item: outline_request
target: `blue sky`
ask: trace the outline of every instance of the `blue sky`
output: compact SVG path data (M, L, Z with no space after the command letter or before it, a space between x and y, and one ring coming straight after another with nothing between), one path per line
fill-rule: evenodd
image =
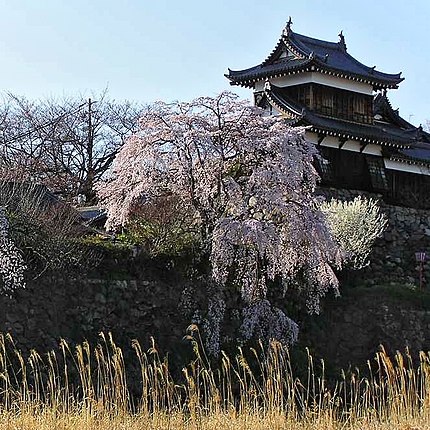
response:
M366 0L355 1L311 0L216 0L211 1L183 0L115 0L0 0L0 51L1 55L0 90L35 98L68 94L98 92L108 86L111 97L149 103L155 100L188 100L199 95L212 95L229 88L250 99L251 91L229 86L223 75L228 67L235 69L250 67L262 61L274 47L289 16L293 18L293 31L315 37L335 41L340 30L344 32L349 53L364 63L387 73L403 72L405 79L399 89L388 92L394 108L400 107L401 116L417 125L430 119L430 58L428 21L430 14L430 1Z

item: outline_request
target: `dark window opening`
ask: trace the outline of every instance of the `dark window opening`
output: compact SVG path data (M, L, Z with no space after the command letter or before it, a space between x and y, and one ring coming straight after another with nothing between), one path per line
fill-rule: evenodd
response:
M387 198L388 202L395 204L422 209L430 209L430 176L426 175L390 170L387 169L387 175L389 187L389 192Z
M316 166L317 171L320 176L322 181L327 184L331 184L334 182L335 176L332 161L328 160L328 159L321 155L315 158Z
M366 159L367 164L370 176L370 180L372 187L375 191L387 191L389 187L388 186L388 182L385 170L384 162L382 158L378 157L367 156Z
M365 155L361 153L328 147L319 146L319 152L325 161L317 163L317 170L321 177L321 184L341 188L372 191L372 185L366 161Z

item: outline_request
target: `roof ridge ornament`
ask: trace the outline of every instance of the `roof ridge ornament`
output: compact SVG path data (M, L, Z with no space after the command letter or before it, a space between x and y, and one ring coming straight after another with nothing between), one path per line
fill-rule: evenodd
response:
M423 132L423 128L421 123L416 129L416 141L420 142L421 141L422 141Z
M346 52L347 50L347 48L344 35L343 34L343 30L341 30L338 36L339 36L339 40L338 44L340 48L343 52Z
M291 27L293 23L292 20L291 16L289 16L289 19L283 31L283 35L285 36L289 36L291 33L292 32Z

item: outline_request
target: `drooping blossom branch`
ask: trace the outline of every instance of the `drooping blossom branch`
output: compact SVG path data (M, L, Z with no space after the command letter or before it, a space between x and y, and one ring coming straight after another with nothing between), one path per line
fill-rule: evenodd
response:
M108 227L113 229L127 223L135 205L149 205L162 194L174 195L193 212L192 222L199 226L204 250L210 258L212 282L220 286L229 284L238 286L246 306L244 330L257 333L256 324L260 321L279 321L278 327L284 327L284 340L293 340L297 337L296 325L267 302L267 288L272 281L292 285L300 278L299 288L305 296L310 311L318 312L320 299L329 288L337 289L337 280L331 267L340 262L340 253L325 224L318 200L314 193L318 177L312 163L316 152L315 147L304 139L304 129L288 127L283 119L262 116L260 111L227 91L215 98L201 97L189 103L155 104L140 119L141 130L124 145L114 162L111 177L98 186L99 197L108 210Z

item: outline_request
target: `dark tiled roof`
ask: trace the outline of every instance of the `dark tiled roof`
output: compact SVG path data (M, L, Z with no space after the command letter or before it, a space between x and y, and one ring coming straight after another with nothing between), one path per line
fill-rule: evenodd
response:
M230 81L232 85L240 85L252 87L255 81L276 76L289 74L298 71L318 71L372 84L376 88L396 88L403 79L400 74L389 74L380 72L361 63L347 53L345 44L319 40L295 33L290 30L284 32L275 48L266 60L259 65L247 69L235 71L230 69L226 76ZM287 48L296 53L297 58L279 58L280 53Z
M386 122L384 126L392 128L399 127L405 130L405 134L409 134L412 143L411 147L406 149L400 149L390 157L392 158L412 164L430 164L430 134L424 131L421 126L417 128L400 116L398 110L393 109L386 95L379 93L374 100L374 113L381 115L382 119Z
M309 55L313 52L318 60L324 60L327 54L328 54L325 66L334 70L344 71L352 75L365 77L370 81L376 81L385 82L390 85L396 85L402 81L400 74L389 74L377 71L373 67L369 67L361 63L349 54L343 49L340 43L329 42L316 39L295 33L291 32L290 41L302 51L305 55Z
M7 188L11 193L15 193L18 195L22 193L34 193L34 195L38 196L44 204L54 205L60 203L62 203L58 196L53 192L46 186L42 184L37 183L29 181L0 180L0 186Z
M375 115L380 115L383 120L391 124L394 124L402 128L407 129L411 129L418 130L412 124L405 120L399 115L399 111L393 109L389 100L385 93L379 93L374 97L373 107Z
M307 109L290 99L282 88L272 85L264 91L270 102L281 111L289 116L292 123L297 124L311 126L315 131L327 134L332 134L349 139L355 138L363 140L368 143L372 142L381 144L385 146L401 149L404 155L427 159L430 149L430 135L419 128L413 126L401 118L397 121L403 125L407 124L408 128L403 127L395 123L382 121L377 121L373 124L364 124L352 122L320 115ZM391 113L394 115L395 111Z
M333 132L349 139L354 138L364 139L366 142L377 143L384 145L405 148L409 147L415 138L414 133L410 131L401 129L384 124L377 123L373 124L363 124L350 122L342 120L322 116L308 111L303 120L307 122L314 128L320 131Z
M306 59L293 59L286 61L281 61L275 64L259 65L239 71L234 71L229 69L229 74L225 76L228 77L233 85L240 84L244 81L250 80L248 81L260 80L270 76L274 76L280 74L293 72L295 70L301 70L311 65L312 60L308 58Z
M400 151L402 154L413 159L420 160L424 160L430 163L430 146L429 144L427 148L416 148L408 149Z
M400 161L406 162L410 164L417 164L430 166L430 135L427 133L420 130L423 140L420 142L414 144L411 148L399 150L397 154L395 154L390 158Z
M81 219L87 224L91 224L102 221L106 221L107 215L106 210L100 207L96 206L92 206L90 207L80 207L76 208L79 213Z

